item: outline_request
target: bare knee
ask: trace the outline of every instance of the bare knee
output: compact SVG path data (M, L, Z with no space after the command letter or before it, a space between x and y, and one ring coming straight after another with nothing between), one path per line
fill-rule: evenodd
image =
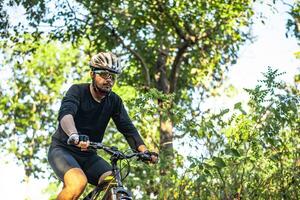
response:
M108 171L104 173L100 176L98 183L98 184L104 181L104 179L108 176L112 175L112 171Z
M87 178L82 170L78 168L73 168L66 172L66 173L64 176L64 189L72 198L73 199L77 199L83 192L87 184Z

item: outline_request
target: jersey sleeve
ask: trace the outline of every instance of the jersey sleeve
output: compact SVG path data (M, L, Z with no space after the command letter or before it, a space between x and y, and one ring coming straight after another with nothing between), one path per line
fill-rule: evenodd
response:
M115 111L113 117L112 117L115 124L118 130L119 131L124 135L128 143L132 149L137 150L137 149L140 145L144 145L144 143L140 135L135 127L132 122L125 108L121 99L119 97L115 107Z
M62 118L64 116L68 114L70 114L74 117L77 112L78 108L80 104L80 91L78 85L72 85L69 89L64 97L63 97L61 105L58 116L58 118L59 122Z

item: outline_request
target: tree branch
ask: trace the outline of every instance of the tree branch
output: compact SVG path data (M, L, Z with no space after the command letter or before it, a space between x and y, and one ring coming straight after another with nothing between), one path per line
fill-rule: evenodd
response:
M156 77L157 89L161 91L163 91L164 94L168 94L170 91L170 84L168 79L167 74L166 64L169 51L168 49L164 49L161 47L160 47L158 56L156 64L156 68L155 66L157 72Z
M123 47L129 51L136 59L140 61L144 73L145 81L147 87L150 87L151 82L150 77L149 69L148 68L146 62L142 56L136 51L129 46L131 45L126 45L123 38L118 33L115 27L111 24L109 20L104 17L104 21L109 25L106 25L107 28L111 30L113 36L121 43Z
M175 13L173 16L168 12L167 11L166 7L159 2L158 3L158 10L162 13L166 15L170 21L172 26L173 26L178 36L182 39L187 42L196 43L200 38L200 36L195 33L190 27L188 22L184 21L183 22L184 29L180 27L178 22L180 21L180 17Z
M183 56L187 49L190 45L190 43L188 42L184 42L178 49L174 62L173 61L170 77L170 92L172 93L176 91L177 87L178 77L180 66L182 62L184 56Z
M158 0L158 7L159 11L167 16L171 22L171 24L174 28L176 32L180 38L186 41L187 40L186 36L184 32L178 25L179 24L175 22L173 18L173 15L172 17L168 11L167 13L165 6L163 6Z
M141 55L136 51L132 49L128 44L127 46L124 42L124 38L123 40L119 35L115 35L117 38L120 43L121 41L121 43L125 49L126 49L136 57L140 62L142 66L145 78L146 84L146 86L150 87L151 82L150 77L149 68L148 70L147 65L145 61Z

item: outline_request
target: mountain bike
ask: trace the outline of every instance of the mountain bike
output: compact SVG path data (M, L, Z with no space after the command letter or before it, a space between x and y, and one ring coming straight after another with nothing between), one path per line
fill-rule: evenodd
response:
M151 155L142 152L126 154L120 151L119 151L117 147L111 147L105 146L101 143L91 142L89 146L91 148L104 150L106 153L110 154L110 160L112 167L112 175L107 177L105 181L96 186L87 196L82 199L85 200L133 200L131 192L126 190L123 185L122 182L128 175L130 172L130 168L129 159L136 157L140 160L145 161L151 161ZM122 179L121 175L121 171L117 164L120 160L127 160L127 173Z

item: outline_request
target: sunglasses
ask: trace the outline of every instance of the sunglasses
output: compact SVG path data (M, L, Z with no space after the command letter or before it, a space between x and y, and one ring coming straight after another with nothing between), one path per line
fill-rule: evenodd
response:
M109 72L109 71L98 70L93 72L96 74L97 74L102 78L107 79L105 80L109 79L113 80L113 81L117 79L117 74Z

